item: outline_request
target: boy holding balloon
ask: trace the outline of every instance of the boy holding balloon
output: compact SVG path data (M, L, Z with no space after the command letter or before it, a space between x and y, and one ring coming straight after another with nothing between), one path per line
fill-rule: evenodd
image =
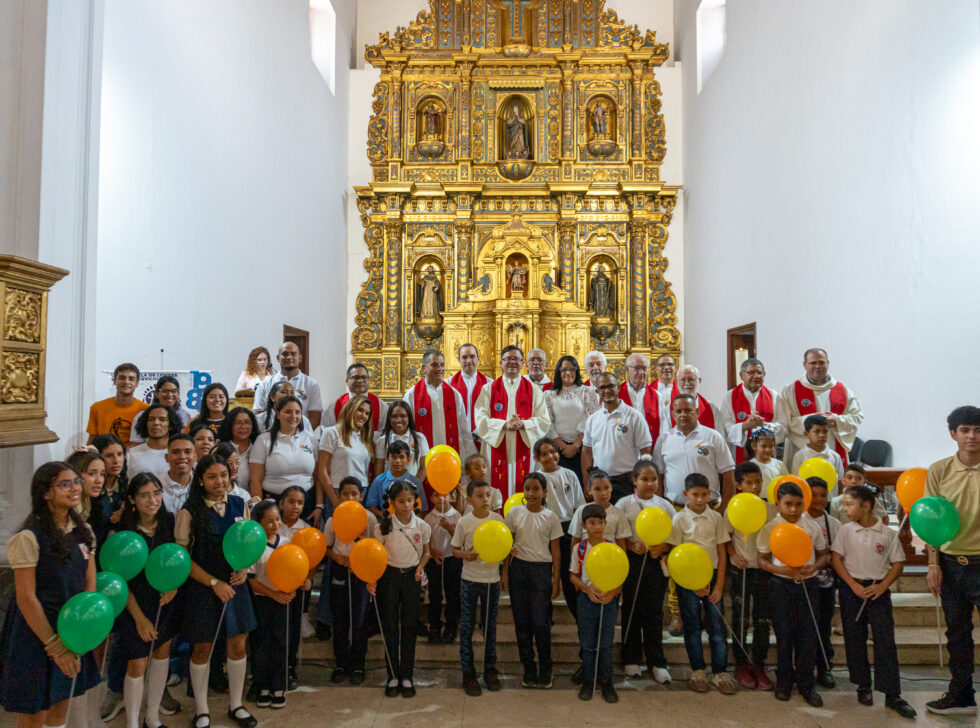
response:
M792 462L791 473L800 474L801 465L812 458L819 458L829 461L836 471L838 480L843 478L844 466L840 456L833 448L828 445L829 435L829 424L827 418L822 415L815 414L804 418L804 435L807 441L807 445L795 453Z
M816 615L814 609L818 599L816 573L828 564L829 552L823 533L814 520L802 518L809 503L805 502L803 489L793 482L779 484L776 491L778 515L760 529L757 539L760 568L778 577L770 580L769 590L771 619L777 642L777 662L775 696L779 701L789 701L794 680L801 696L811 707L822 707L823 702L815 687L814 671L818 652Z

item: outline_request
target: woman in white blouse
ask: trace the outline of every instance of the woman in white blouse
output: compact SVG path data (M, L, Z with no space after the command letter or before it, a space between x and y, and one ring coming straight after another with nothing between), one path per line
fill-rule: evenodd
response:
M371 423L372 410L370 401L366 395L356 395L349 399L338 416L338 424L324 429L320 440L317 466L319 491L328 515L339 502L339 496L336 489L343 478L349 476L357 477L361 482L364 493L370 484L370 468L374 454L374 444Z
M554 376L552 389L544 392L545 401L552 423L547 436L554 440L559 452L559 465L574 472L582 483L581 462L581 449L585 424L589 415L598 410L600 405L597 395L593 389L583 384L579 364L574 357L566 355L558 360Z
M252 447L259 434L259 430L255 417L251 411L244 407L236 407L230 411L219 429L216 440L220 443L228 442L234 445L237 451L240 465L235 481L237 486L247 491L250 489L250 478L249 459Z
M263 498L276 498L289 486L300 486L306 493L306 501L301 517L318 526L322 510L316 510L313 477L316 465L316 455L317 445L310 432L303 427L301 401L295 397L287 397L279 402L276 418L269 431L260 435L254 443L249 457L250 489L251 495Z

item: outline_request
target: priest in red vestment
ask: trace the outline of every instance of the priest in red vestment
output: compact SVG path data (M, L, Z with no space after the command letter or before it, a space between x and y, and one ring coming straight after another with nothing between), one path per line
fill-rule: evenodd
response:
M752 429L768 424L774 432L777 443L783 440L783 427L775 420L775 394L764 385L765 371L763 363L757 358L748 358L742 363L739 375L742 383L726 393L720 410L721 426L720 430L734 450L736 465L748 459L744 449L747 436Z

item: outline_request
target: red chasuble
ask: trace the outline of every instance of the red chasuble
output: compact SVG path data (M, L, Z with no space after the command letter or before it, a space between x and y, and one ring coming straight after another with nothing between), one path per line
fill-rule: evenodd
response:
M644 391L643 406L642 410L650 431L653 442L656 443L660 433L660 421L659 396L656 384L647 384ZM619 398L627 403L631 402L629 395L628 383L624 382L621 387L619 393Z
M366 393L372 409L372 430L376 432L379 428L380 406L380 401L378 397L370 393ZM344 406L350 399L350 394L346 393L335 401L334 410L335 421L339 421L341 412Z
M500 491L504 501L509 497L508 486L508 469L505 433L498 447L492 447L490 453L490 469L491 485ZM518 430L516 438L515 492L523 492L523 479L530 470L530 449L524 441L522 434ZM509 401L503 378L497 378L491 385L490 401L491 417L495 419L506 420ZM515 412L523 421L532 417L534 396L533 386L525 377L521 377L516 393Z
M709 402L701 395L697 394L698 408L698 423L707 427L715 429L714 414ZM675 379L672 390L671 401L680 393L678 386ZM672 404L671 406L671 424L675 425L674 418L672 412Z
M739 384L731 393L731 405L737 423L742 424L751 413L751 406L744 392L743 384ZM756 397L756 413L762 417L766 422L772 422L774 417L774 410L772 393L763 384ZM737 445L735 463L739 464L747 459L745 449Z
M794 393L799 414L804 417L816 413L816 396L812 389L808 388L798 380L794 383ZM847 399L846 388L842 383L838 382L829 390L830 404L830 411L834 414L839 415L845 412ZM841 458L845 467L848 465L848 450L835 438L835 450Z
M457 372L450 380L450 385L460 393L464 403L469 409L468 415L471 432L475 430L475 419L472 404L475 403L484 385L490 381L488 377L478 371L476 374L476 379L472 395L472 403L468 403L467 398L467 388L461 372Z
M416 429L426 437L428 443L431 448L438 444L433 441L433 427L431 398L428 393L425 380L419 380L413 390L413 400L415 408L414 416ZM446 438L446 443L459 453L459 437L455 395L455 390L449 384L441 382Z

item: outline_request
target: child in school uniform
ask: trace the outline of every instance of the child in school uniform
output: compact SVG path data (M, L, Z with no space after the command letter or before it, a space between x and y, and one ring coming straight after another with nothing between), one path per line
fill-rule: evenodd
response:
M804 419L805 436L807 440L807 445L795 453L792 463L791 472L798 475L800 467L806 460L817 457L827 460L835 467L839 480L843 479L844 467L840 455L828 444L829 434L829 425L827 419L822 415L810 415Z
M266 548L259 560L249 570L249 582L253 596L253 603L258 627L251 633L252 653L252 677L257 689L256 707L280 709L286 706L285 692L287 688L288 654L284 665L284 655L287 651L288 636L286 627L287 613L292 602L299 598L296 591L286 593L278 590L269 579L267 573L268 561L275 549L288 542L288 537L280 533L281 519L277 504L273 501L266 500L258 503L251 511L251 518L262 526L266 536ZM310 583L308 579L303 589L309 589Z
M171 639L176 635L182 615L179 591L175 590L162 594L149 585L143 571L128 581L129 594L133 597L116 620L114 650L119 650L127 663L127 672L123 689L127 728L140 728L139 718L145 686L146 713L143 723L147 728L161 728L160 707L169 671ZM143 472L136 475L128 484L118 530L134 531L146 542L149 552L160 545L174 542L174 518L163 505L161 483L155 475Z
M304 621L308 620L306 610L310 602L311 590L303 590L289 605L290 612L289 627L289 669L287 683L287 693L297 689L299 682L296 669L298 652ZM300 530L311 525L300 517L305 508L306 490L300 486L289 486L282 491L277 499L281 518L280 534L289 540Z
M383 637L387 647L388 682L385 691L387 697L403 696L408 699L416 695L413 679L416 641L421 603L421 583L425 575L424 568L430 557L429 547L431 528L414 511L418 494L414 486L406 480L396 480L390 486L380 522L380 539L388 553L388 565L380 581L367 587L368 592L375 597L380 609ZM389 513L390 504L394 513Z
M470 480L466 487L470 511L462 516L456 526L452 539L453 555L462 560L460 600L460 658L463 675L463 687L467 695L473 697L481 695L481 688L476 674L472 638L478 610L485 620L483 673L484 683L489 691L500 691L501 685L496 665L496 625L500 586L500 570L498 564L489 564L481 560L473 548L473 535L479 526L490 520L504 521L503 517L491 508L492 492L498 492L485 481Z
M453 555L451 541L461 515L452 504L456 502L456 489L447 494L433 494L434 507L424 518L431 528L430 554L432 558L426 565L429 602L428 610L429 642L449 644L454 642L459 629L460 613L460 583L462 567L462 561ZM441 623L444 615L446 624Z
M628 519L621 508L611 503L612 485L608 473L594 466L587 472L589 495L593 498L592 502L602 508L606 513L604 538L618 545L625 550L627 539L632 533ZM579 543L586 538L586 531L582 517L583 510L587 506L583 505L577 508L573 514L569 527L569 533L571 537L571 548L573 552L577 548Z
M486 459L477 452L468 456L463 463L463 471L464 477L460 483L464 486L459 489L457 510L465 515L473 510L473 506L466 495L465 485L473 480L487 482L488 465ZM495 488L491 494L490 510L502 514L503 499L500 491Z
M367 509L378 518L382 518L386 501L390 502L388 495L389 488L396 480L402 480L411 484L416 490L421 512L426 512L429 508L421 481L407 470L411 455L410 447L402 440L395 440L388 444L385 459L387 466L386 470L374 478L364 498L364 504Z
M725 523L730 535L726 548L729 557L728 580L732 603L732 625L738 639L732 641L735 654L735 678L740 687L747 689L773 690L765 668L766 658L768 653L770 629L768 588L769 574L759 568L756 542L758 531L747 536L733 527L726 517ZM749 459L735 467L734 476L737 493L750 493L759 496L762 491L764 481L758 464ZM749 623L752 629L752 653L751 660L746 650ZM776 515L775 506L765 501L768 521Z
M554 512L545 507L546 479L541 473L531 472L525 477L522 487L526 504L514 506L505 518L505 522L514 535L514 548L503 567L502 588L510 591L517 643L523 670L522 687L550 689L552 684L551 631L551 600L557 597L561 589L559 540L562 535L560 521ZM538 665L534 660L534 646L537 646Z
M711 581L702 590L692 591L677 584L676 590L684 628L685 646L693 673L688 682L689 689L701 693L709 692L710 686L706 677L701 634L703 630L707 630L712 664L712 683L723 695L733 695L737 691L736 684L727 670L727 631L722 614L727 558L726 543L731 540L722 515L708 506L711 494L708 479L702 473L692 473L685 477L684 495L688 504L673 516L672 531L666 542L672 546L693 542L705 549L711 559L714 571Z
M77 511L82 491L81 478L63 462L50 462L35 470L30 487L31 511L23 526L7 543L7 558L14 573L15 597L8 609L0 638L0 653L3 663L0 672L0 705L10 713L17 713L21 725L64 727L70 697L83 695L100 681L99 670L92 652L77 656L63 644L56 631L58 614L65 602L77 593L96 590L95 540L92 531Z
M113 527L110 518L112 514L112 505L104 487L106 468L105 462L100 454L92 450L74 451L65 461L82 478L82 495L78 510L91 528L96 539L96 557Z
M874 674L874 688L886 695L885 706L904 718L914 719L917 713L901 696L890 587L903 571L905 556L896 531L887 527L874 514L875 493L864 486L855 486L845 491L844 508L848 521L842 526L832 547L831 561L834 569L843 582L839 596L847 662L850 682L857 685L857 699L863 705L873 705L871 673L867 655L867 636L869 625L872 633L875 665Z
M838 484L840 494L831 499L828 509L831 515L843 523L847 522L847 517L843 511L843 501L847 490L852 487L867 486L876 496L873 509L874 517L879 518L886 527L889 523L889 516L882 502L882 492L877 486L867 483L865 467L857 463L849 463L845 468L843 477Z
M619 500L616 505L625 512L632 534L628 537L626 553L629 560L629 572L623 587L623 604L621 620L622 634L622 659L627 677L639 677L642 673L640 666L645 652L646 665L655 681L666 686L671 680L663 647L663 603L668 583L663 556L669 551L669 546L662 544L647 548L636 534L636 520L641 511L649 507L661 508L672 518L676 513L672 503L655 494L660 484L651 456L644 456L633 467L634 493Z
M810 607L818 608L818 590L815 575L829 561L829 551L822 531L813 520L804 518L803 491L794 483L783 483L776 492L778 515L767 523L758 533L757 546L760 568L777 577L770 580L770 615L777 642L777 666L774 693L777 700L786 701L790 699L794 681L805 702L814 707L822 707L823 700L815 688L814 671L818 650L817 633ZM790 567L782 563L772 554L770 543L771 532L782 523L794 523L803 529L811 539L813 551L808 561L801 567Z
M176 514L175 541L189 550L192 563L191 577L185 585L185 614L180 634L192 644L190 682L193 688L196 712L191 728L209 728L211 723L208 705L209 660L214 639L225 639L227 648L228 700L228 718L242 728L253 728L258 722L242 703L246 666L246 642L248 633L255 629L257 623L246 582L248 570L234 571L223 556L222 541L225 533L235 522L249 518L249 509L241 498L227 493L230 476L227 464L217 455L205 455L197 463L184 507Z
M789 474L784 462L775 457L775 434L772 428L764 425L750 431L746 445L746 452L752 462L756 464L760 469L762 481L764 489L773 479Z
M585 563L588 553L594 546L610 541L605 536L607 510L595 504L588 504L581 513L582 522L586 532L585 537L575 548L570 567L572 581L578 591L578 630L582 660L582 682L578 696L580 700L591 700L594 694L594 686L598 685L603 698L608 703L616 703L619 699L612 682L613 657L612 653L620 587L609 592L603 592L593 585L588 575Z
M837 685L831 671L833 664L834 650L831 641L832 622L835 609L837 589L837 579L834 571L829 565L816 573L819 607L814 604L819 628L818 633L823 652L817 655L817 685L830 689ZM841 525L839 520L826 511L829 500L828 483L820 477L812 477L805 480L811 488L811 505L802 518L813 520L821 530L828 547L831 548Z
M350 570L349 557L353 544L340 541L335 536L332 516L327 522L324 529L327 546L326 557L334 562L330 571L329 597L331 604L333 623L333 648L336 665L331 678L333 683L339 684L349 677L352 685L359 685L365 681L365 660L368 643L368 596L366 585ZM341 480L338 493L341 502L351 501L360 502L363 497L360 480L352 475ZM357 538L378 538L379 532L378 522L373 513L368 512L364 532Z
M559 466L559 452L551 439L541 438L534 444L533 454L547 482L547 491L546 498L549 509L555 512L559 519L563 533L559 540L560 568L563 595L573 619L577 619L577 602L576 591L571 582L569 567L570 563L572 538L569 530L575 510L586 504L583 488L577 475L569 469Z

